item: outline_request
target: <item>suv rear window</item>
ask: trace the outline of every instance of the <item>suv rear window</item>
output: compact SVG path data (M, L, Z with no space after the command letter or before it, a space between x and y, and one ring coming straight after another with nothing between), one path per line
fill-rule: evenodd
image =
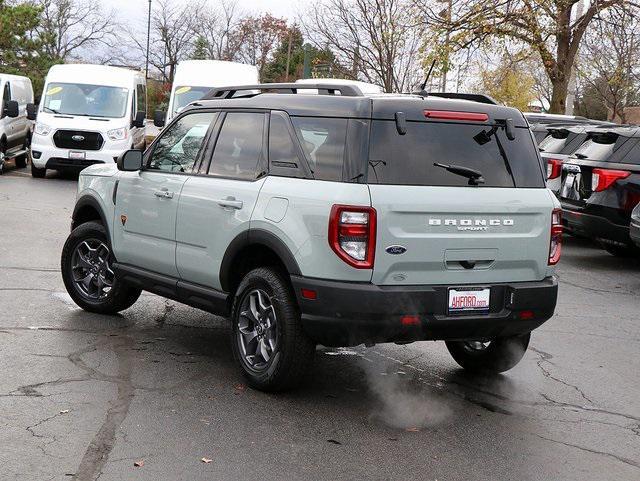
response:
M620 148L626 143L629 138L612 132L605 132L603 133L593 133L589 134L588 140L577 149L574 155L580 159L585 159L597 161L612 162L620 162Z
M468 178L451 173L442 168L434 166L434 162L457 165L477 170L483 173L485 183L480 186L491 187L546 187L537 150L528 128L514 128L515 137L513 141L508 140L502 127L484 143L477 135L491 131L492 125L426 122L407 122L407 135L399 135L394 121L379 121L373 122L369 160L368 182L382 184L440 186L468 186Z

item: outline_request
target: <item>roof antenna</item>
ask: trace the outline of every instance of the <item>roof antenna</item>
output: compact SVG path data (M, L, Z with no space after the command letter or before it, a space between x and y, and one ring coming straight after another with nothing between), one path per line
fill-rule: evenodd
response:
M425 79L423 83L422 82L420 91L425 91L426 87L426 86L431 75L436 62L436 60L435 58L432 62Z

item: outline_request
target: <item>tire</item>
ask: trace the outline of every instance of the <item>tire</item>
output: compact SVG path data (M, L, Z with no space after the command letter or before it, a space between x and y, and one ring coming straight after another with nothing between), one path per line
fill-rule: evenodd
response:
M31 171L32 177L37 178L44 178L46 175L46 168L39 168L35 166L33 162L31 164Z
M4 141L0 141L0 174L1 176L4 172L4 166L6 159L5 152L5 148Z
M288 390L300 385L312 365L316 344L303 332L300 319L300 312L293 291L283 275L273 268L257 268L246 275L239 285L234 300L231 318L232 322L231 341L235 360L239 365L248 385L262 391L272 392ZM254 315L250 305L253 298L258 316ZM268 354L268 360L260 348L260 342ZM253 322L258 318L263 322Z
M610 254L616 257L627 258L640 258L640 248L631 245L623 246L606 244L602 244L603 249Z
M92 221L76 227L69 235L64 245L61 257L61 268L63 280L68 293L77 305L87 311L102 314L114 314L128 308L133 305L141 294L141 290L133 287L119 280L110 267L114 259L109 241L104 227L101 223ZM83 278L87 283L80 282Z
M451 355L458 364L465 369L474 372L500 373L509 370L519 363L526 351L530 340L530 333L524 334L526 335L498 338L486 343L482 343L475 341L447 341L446 345Z
M15 162L16 168L25 168L27 165L28 158L29 154L30 144L30 138L27 136L24 143L23 148L27 150L27 152L26 153L15 158Z

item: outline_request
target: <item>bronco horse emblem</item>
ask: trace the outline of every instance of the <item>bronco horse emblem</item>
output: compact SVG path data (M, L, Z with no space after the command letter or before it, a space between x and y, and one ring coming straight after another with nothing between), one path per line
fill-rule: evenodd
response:
M121 222L123 226L125 225L127 220L127 216L123 214L120 217Z

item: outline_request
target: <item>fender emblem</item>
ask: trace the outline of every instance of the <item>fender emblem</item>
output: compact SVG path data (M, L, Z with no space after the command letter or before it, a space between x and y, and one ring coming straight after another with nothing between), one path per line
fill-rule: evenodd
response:
M127 220L127 216L123 214L120 217L121 222L123 226L125 225Z
M403 254L408 250L403 246L397 245L393 245L386 248L385 251L390 254L395 255L399 255Z

